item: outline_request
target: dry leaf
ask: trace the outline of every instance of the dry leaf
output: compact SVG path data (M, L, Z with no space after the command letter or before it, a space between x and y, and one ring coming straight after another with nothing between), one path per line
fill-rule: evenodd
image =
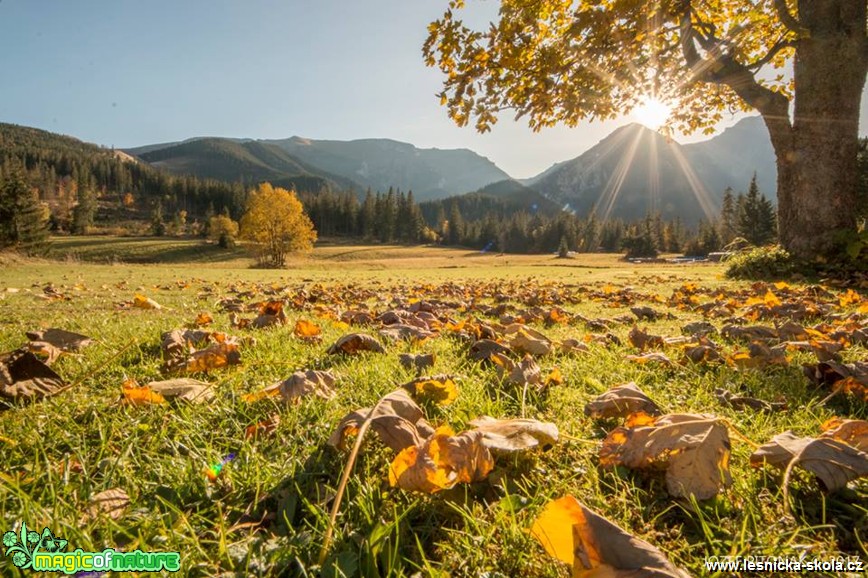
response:
M78 351L94 342L90 337L61 329L53 328L45 330L27 332L26 335L30 341L47 343L62 351Z
M788 408L786 402L769 402L745 396L740 396L735 394L731 391L720 388L716 388L714 393L719 402L725 405L738 409L749 408L767 412L784 411Z
M373 337L367 334L361 333L351 333L340 337L327 351L328 354L354 354L365 351L369 351L379 353L386 353L381 344Z
M160 394L153 391L147 386L138 387L133 380L123 383L123 399L127 404L138 405L161 404L166 402L165 398Z
M669 357L662 353L658 352L650 352L639 355L626 355L624 359L644 365L648 363L657 363L674 368L675 365Z
M655 321L658 319L665 318L667 315L647 306L630 307L632 313L636 316L639 321L645 320L650 321Z
M868 453L868 421L862 420L855 420L838 418L836 417L826 421L820 426L823 431L820 437L827 437L841 441L863 452Z
M584 411L587 416L598 419L622 417L641 411L649 415L658 416L661 412L658 406L632 381L612 388L586 404Z
M632 345L641 351L644 351L650 348L662 348L666 344L662 336L655 335L651 335L634 325L628 335L628 339Z
M513 352L510 348L491 339L479 339L472 344L468 355L473 359L479 361L489 360L493 354L508 355Z
M158 310L163 309L161 305L152 299L139 294L135 294L132 305L137 308L148 309L153 309Z
M417 374L434 365L436 357L436 353L424 354L416 354L404 353L399 355L399 361L402 367L408 370L414 369L418 372Z
M558 428L555 424L548 422L543 422L533 419L497 419L487 416L482 416L470 422L470 426L483 433L482 443L495 454L509 454L541 446L545 450L557 443L559 436Z
M847 483L860 477L868 476L868 455L842 441L828 437L817 438L797 437L791 430L777 435L773 439L756 450L750 457L750 462L753 467L759 467L763 462L783 470L789 469L794 464L812 473L820 480L827 491L833 492L846 487Z
M367 418L371 416L370 428L377 433L382 442L395 451L399 451L407 447L419 445L435 431L425 419L421 408L413 401L405 390L399 389L383 397L371 412L371 408L363 408L350 413L344 417L329 438L328 443L337 449L345 449L347 436L351 433L356 433Z
M514 384L519 385L529 384L538 385L542 383L542 378L541 369L531 355L527 354L521 361L512 368L508 375L508 381Z
M523 326L515 332L514 336L509 341L510 348L514 351L520 354L526 354L537 356L542 356L547 354L551 351L552 347L551 341L539 332Z
M560 345L560 349L562 353L566 354L586 352L589 351L588 346L584 343L576 339L569 338L562 341Z
M399 340L410 341L422 341L436 335L435 333L430 331L425 328L408 324L396 323L379 330L378 334L394 342Z
M178 371L187 373L206 372L231 365L235 365L241 363L241 355L237 345L225 343L215 343L205 349L193 353L190 358L176 368Z
M251 425L245 428L245 439L255 439L261 436L270 435L276 430L280 423L280 414L274 414L267 419Z
M296 320L296 323L293 332L295 336L301 339L309 341L317 341L321 340L321 334L322 332L320 327L314 323L303 319Z
M211 384L191 378L178 378L169 380L151 382L140 388L130 387L125 382L124 387L124 398L133 403L163 403L157 400L181 400L196 403L201 403L212 400L215 395ZM151 400L147 399L152 394ZM135 391L140 389L141 393Z
M468 431L457 435L447 426L442 426L420 445L415 445L404 448L396 457L390 466L389 477L390 485L407 490L431 493L450 488L459 483L469 483L483 480L493 468L494 464L490 453L482 442L483 436L482 431Z
M312 394L325 399L332 399L336 394L334 387L336 382L336 378L330 371L309 370L294 372L289 378L271 387L277 389L281 397L288 401Z
M66 385L61 377L32 353L25 350L18 350L7 353L0 354L0 410L8 408L11 402L33 402L56 394L65 389Z
M652 418L640 412L629 419L625 427L619 427L608 434L600 451L600 463L605 467L623 465L629 468L644 469L656 464L665 465L667 489L673 497L695 496L698 500L709 499L731 484L731 477L729 471L730 442L727 428L712 415L670 414Z
M673 565L662 552L650 544L631 535L609 520L592 511L570 495L548 503L531 528L531 532L543 546L550 555L568 564L572 569L572 578L690 578L689 574Z
M81 521L84 524L96 519L103 515L108 516L110 519L117 520L121 518L129 505L130 499L127 493L121 488L113 488L101 492L91 497L90 503Z
M194 321L194 325L200 327L209 325L213 323L214 321L213 317L207 312L200 312Z
M440 405L450 405L458 396L458 388L450 375L440 375L419 377L401 386L415 397L422 399L429 399Z

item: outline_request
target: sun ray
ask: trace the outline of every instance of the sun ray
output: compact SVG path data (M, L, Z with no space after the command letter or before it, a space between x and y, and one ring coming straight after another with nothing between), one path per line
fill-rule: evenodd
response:
M591 211L599 216L604 223L609 218L613 209L641 141L644 131L640 130L636 127L634 139L630 144L627 154L621 159L612 174L604 189ZM601 216L599 210L602 204L604 208Z
M717 211L716 204L702 182L685 157L679 148L675 143L670 143L669 148L688 182L689 186L701 208L708 222L713 224Z

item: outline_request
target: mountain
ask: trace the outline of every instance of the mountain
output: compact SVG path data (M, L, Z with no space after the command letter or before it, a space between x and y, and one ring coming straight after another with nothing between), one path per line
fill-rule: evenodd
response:
M689 145L681 145L641 125L631 124L618 129L580 156L556 165L529 181L533 188L551 200L583 214L593 211L601 218L639 219L649 212L658 212L666 219L678 218L690 225L716 217L724 189L730 185L735 191L746 190L752 174L757 170L759 187L768 196L774 199L774 154L763 124L749 117L711 140Z
M320 169L343 176L373 190L385 191L392 187L413 191L415 198L420 201L440 198L476 190L492 183L511 178L489 160L467 149L420 149L411 144L387 139L365 139L349 141L316 140L293 137L282 140L262 141L278 146L292 155Z
M756 172L759 190L772 199L776 198L777 179L776 158L766 126L760 116L751 116L743 119L720 134L708 140L683 146L684 153L693 166L713 166L726 177L722 180L712 180L705 183L710 190L723 191L728 185L736 191L746 191L754 172Z
M509 179L490 184L472 193L425 201L419 205L426 222L437 223L439 213L449 215L453 203L457 206L463 218L469 221L482 219L488 216L507 217L518 212L524 212L532 215L537 214L552 216L560 212L561 207L534 190L515 180Z
M284 150L274 145L256 141L208 137L178 142L126 150L155 167L175 174L190 175L230 182L240 181L251 184L266 180L280 186L294 186L297 190L315 191L325 188L334 189L359 187L351 180L313 167L289 154Z

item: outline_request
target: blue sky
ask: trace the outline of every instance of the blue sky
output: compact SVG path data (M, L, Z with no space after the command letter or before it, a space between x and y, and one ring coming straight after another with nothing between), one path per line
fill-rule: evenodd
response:
M557 128L535 133L506 117L486 136L452 124L435 96L440 89L440 72L425 67L420 54L428 23L442 14L446 0L0 0L0 65L4 78L0 94L0 121L38 127L107 146L128 147L202 136L281 138L297 135L317 139L393 138L423 147L469 148L489 158L514 177L530 177L556 162L579 155L630 118L604 123L587 123L575 129ZM469 17L483 23L496 16L497 2L471 0Z

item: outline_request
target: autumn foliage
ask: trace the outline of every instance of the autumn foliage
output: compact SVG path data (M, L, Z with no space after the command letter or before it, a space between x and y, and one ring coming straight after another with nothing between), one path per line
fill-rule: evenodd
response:
M255 191L251 191L247 206L247 210L241 220L241 237L250 242L260 266L279 267L284 266L288 253L307 251L312 248L317 236L312 223L294 193L280 187L274 188L268 183L262 183Z

